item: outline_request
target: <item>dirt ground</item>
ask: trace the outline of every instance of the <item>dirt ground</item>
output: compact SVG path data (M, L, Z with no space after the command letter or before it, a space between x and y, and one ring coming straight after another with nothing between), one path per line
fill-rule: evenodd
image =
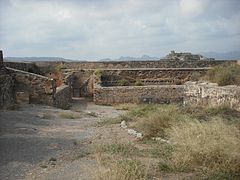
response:
M63 180L67 179L72 180L94 179L94 171L91 170L96 164L95 159L88 156L88 146L96 139L107 138L112 136L111 133L123 133L120 127L113 130L102 127L97 127L97 123L107 118L115 117L123 112L116 110L112 107L108 106L99 106L83 99L74 99L72 110L63 110L47 106L40 105L24 104L18 109L14 110L0 111L0 179L6 179L13 180L20 179ZM68 113L74 114L75 118L73 119L68 119L61 117L61 113L69 114Z

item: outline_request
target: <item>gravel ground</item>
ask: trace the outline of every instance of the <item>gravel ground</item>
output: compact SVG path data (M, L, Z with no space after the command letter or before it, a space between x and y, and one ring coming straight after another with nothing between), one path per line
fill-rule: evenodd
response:
M73 103L73 108L75 111L63 110L47 106L26 104L22 105L20 109L8 111L0 111L0 179L8 179L12 180L21 179L36 179L61 180L65 179L72 180L93 179L93 174L89 174L89 167L93 167L97 163L92 159L84 156L87 147L91 142L103 129L96 126L96 123L106 118L118 116L121 112L116 110L112 107L108 106L99 106L82 99L75 99ZM78 118L72 119L65 119L60 116L61 113L71 113ZM75 112L77 108L80 112Z

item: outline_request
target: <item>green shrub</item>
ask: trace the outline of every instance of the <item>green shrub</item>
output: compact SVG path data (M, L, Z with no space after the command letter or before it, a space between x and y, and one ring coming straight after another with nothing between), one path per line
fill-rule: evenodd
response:
M139 80L138 80L133 84L136 86L143 86L143 83Z
M94 74L98 77L100 77L104 74L104 70L100 69L96 69L94 72Z
M217 66L212 69L209 70L206 75L205 79L210 81L216 83L221 86L230 85L240 85L240 65L233 63L229 64L226 64Z
M129 81L125 79L122 79L118 81L117 84L119 86L128 86L129 85Z

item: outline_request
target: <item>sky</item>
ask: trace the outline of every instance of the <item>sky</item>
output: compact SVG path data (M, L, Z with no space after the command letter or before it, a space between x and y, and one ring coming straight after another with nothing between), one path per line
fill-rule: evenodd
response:
M179 52L191 52L195 53L212 51L219 52L240 51L240 0L0 0L0 47L4 52L4 56L19 56L23 57L38 56L52 56L83 60L93 60L105 58L117 58L121 56L139 56L146 54L152 56L161 57L167 54L172 50Z

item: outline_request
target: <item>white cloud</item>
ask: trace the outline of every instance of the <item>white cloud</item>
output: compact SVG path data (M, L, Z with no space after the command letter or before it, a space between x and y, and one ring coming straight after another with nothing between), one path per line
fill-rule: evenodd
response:
M206 0L181 0L180 2L180 6L181 12L184 16L191 17L193 17L199 15L203 13L206 6Z
M146 0L105 0L101 1L95 0L88 1L82 0L54 0L50 1L46 0L41 1L33 0L16 0L6 1L2 0L0 6L0 16L1 24L5 25L0 27L0 48L4 50L6 56L62 56L67 58L88 59L98 59L106 57L116 58L123 55L139 56L143 54L158 56L164 55L173 49L191 51L195 51L207 48L216 51L224 49L229 50L234 50L239 49L240 42L232 41L233 37L238 38L240 33L239 22L240 12L237 10L240 5L240 1L230 0L224 0L212 2L208 0L173 0L169 1L161 0L151 0L151 2Z

